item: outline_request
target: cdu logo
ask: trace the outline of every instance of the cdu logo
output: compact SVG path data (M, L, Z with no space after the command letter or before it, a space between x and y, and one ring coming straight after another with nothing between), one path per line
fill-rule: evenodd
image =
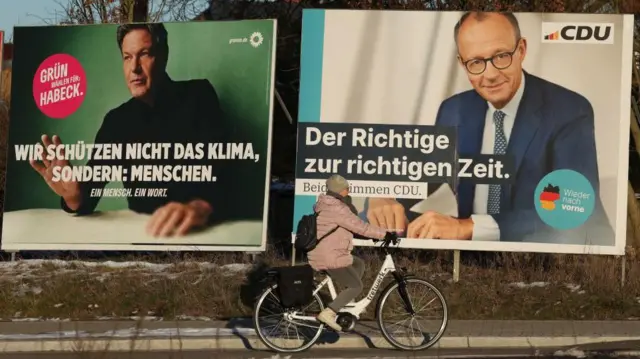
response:
M566 43L585 44L604 44L609 45L614 44L614 24L610 23L570 23L542 22L542 28L541 41L545 43L568 44Z

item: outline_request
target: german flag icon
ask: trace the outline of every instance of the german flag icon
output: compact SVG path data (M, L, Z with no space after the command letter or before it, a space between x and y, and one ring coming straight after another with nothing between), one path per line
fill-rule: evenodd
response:
M552 211L556 207L554 202L560 198L560 190L559 186L553 186L552 184L548 184L544 189L540 195L540 199L541 207L546 210Z
M559 38L559 31L557 31L550 34L544 36L544 39L547 40L558 40Z

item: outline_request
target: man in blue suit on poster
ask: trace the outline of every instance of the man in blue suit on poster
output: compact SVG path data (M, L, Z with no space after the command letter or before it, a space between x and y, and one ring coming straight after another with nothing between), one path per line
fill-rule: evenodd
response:
M413 218L410 208L420 200L381 198L368 198L363 213L371 223L389 229L407 229L406 237L415 238L452 239L482 241L524 241L575 244L600 244L613 245L613 234L609 232L607 236L598 235L598 240L608 243L593 243L593 238L587 239L587 226L567 231L556 231L542 222L535 208L533 194L540 180L547 174L558 169L571 169L585 176L594 188L597 200L593 214L587 224L599 222L598 229L610 228L599 197L599 180L594 132L594 113L589 101L579 94L523 71L522 64L527 53L527 41L521 35L517 19L512 13L490 13L470 12L463 15L454 30L459 62L465 70L474 89L450 97L440 105L435 125L456 127L458 135L458 152L462 158L478 154L506 154L514 159L516 177L512 185L489 185L460 182L457 187L458 216L454 217L430 211Z

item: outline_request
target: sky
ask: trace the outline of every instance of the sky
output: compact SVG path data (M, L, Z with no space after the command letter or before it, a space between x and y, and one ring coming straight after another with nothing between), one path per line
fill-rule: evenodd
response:
M10 41L14 26L45 25L43 19L54 20L56 11L60 10L60 6L56 0L0 0L3 4L11 2L11 5L5 4L0 11L0 30L5 30L5 43Z

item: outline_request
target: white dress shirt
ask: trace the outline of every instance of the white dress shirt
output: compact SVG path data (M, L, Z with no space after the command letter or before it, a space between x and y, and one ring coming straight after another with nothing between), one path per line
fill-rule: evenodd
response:
M487 214L487 209L489 190L489 184L479 184L475 186L475 194L473 204L473 214L471 218L474 224L472 240L483 241L498 241L500 237L500 232L498 224L491 215ZM524 75L522 75L521 84L516 93L509 103L500 110L505 114L504 121L504 132L508 144L514 124L517 111L524 92L525 82ZM481 151L482 154L494 154L495 130L495 126L493 118L494 113L497 109L490 103L488 103L488 109L486 113L485 120Z

